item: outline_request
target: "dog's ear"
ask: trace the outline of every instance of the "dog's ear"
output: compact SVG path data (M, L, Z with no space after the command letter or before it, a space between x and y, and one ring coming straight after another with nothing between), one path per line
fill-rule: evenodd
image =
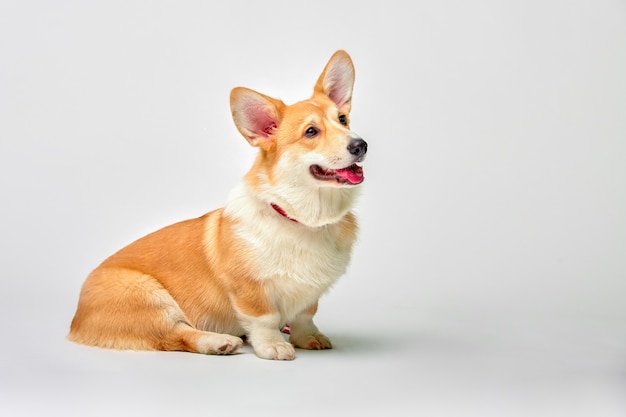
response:
M283 102L264 95L252 90L238 86L231 91L230 100L231 110L234 122L240 132L248 141L251 145L269 149L272 143L272 135L280 123L282 110L285 106Z
M330 98L334 101L339 109L344 112L349 112L351 107L351 101L355 75L354 66L350 57L347 52L340 50L333 54L319 78L315 86L315 92L326 94Z

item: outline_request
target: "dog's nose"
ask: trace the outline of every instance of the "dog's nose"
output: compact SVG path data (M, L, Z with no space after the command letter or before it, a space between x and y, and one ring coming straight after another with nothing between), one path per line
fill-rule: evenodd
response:
M355 138L350 141L346 149L350 152L349 153L357 157L361 157L365 155L367 151L367 144L363 139L359 138Z

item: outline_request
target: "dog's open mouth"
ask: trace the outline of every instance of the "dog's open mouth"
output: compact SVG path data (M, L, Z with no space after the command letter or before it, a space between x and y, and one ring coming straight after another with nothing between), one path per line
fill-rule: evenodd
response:
M354 164L348 167L340 169L325 169L318 165L313 165L310 167L310 171L314 178L325 181L329 181L333 180L343 184L347 183L356 185L361 183L364 179L363 171L361 167L356 164Z

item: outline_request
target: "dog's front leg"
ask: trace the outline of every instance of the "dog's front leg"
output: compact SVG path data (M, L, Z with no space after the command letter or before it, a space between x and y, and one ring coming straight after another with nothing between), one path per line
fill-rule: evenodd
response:
M295 348L283 337L280 328L285 324L278 309L266 295L267 283L253 278L231 279L230 299L240 324L246 332L247 338L257 356L264 359L283 360L293 360L295 356Z
M313 317L317 310L317 301L316 303L297 315L294 320L290 323L290 342L296 347L304 349L320 350L323 349L331 349L332 345L328 337L321 333L313 321Z
M254 316L240 313L239 316L241 324L247 332L248 339L258 357L265 359L282 360L293 360L295 357L295 350L292 344L286 341L279 329L281 325L281 316L278 312Z

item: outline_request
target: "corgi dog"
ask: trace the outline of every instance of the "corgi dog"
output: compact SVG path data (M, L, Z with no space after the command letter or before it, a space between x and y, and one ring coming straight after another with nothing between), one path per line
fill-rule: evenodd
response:
M367 154L367 143L350 129L349 117L354 80L354 67L349 54L340 50L331 57L317 81L311 98L291 105L244 87L233 88L230 97L231 112L237 129L259 151L252 167L229 197L225 206L197 218L173 224L137 240L108 258L89 275L83 285L68 339L78 343L112 349L184 351L207 354L234 354L246 338L260 359L293 360L296 349L331 349L331 342L315 325L313 319L318 307L318 300L347 269L357 232L357 222L352 210L364 177L360 164ZM287 324L291 327L289 338L280 331Z

